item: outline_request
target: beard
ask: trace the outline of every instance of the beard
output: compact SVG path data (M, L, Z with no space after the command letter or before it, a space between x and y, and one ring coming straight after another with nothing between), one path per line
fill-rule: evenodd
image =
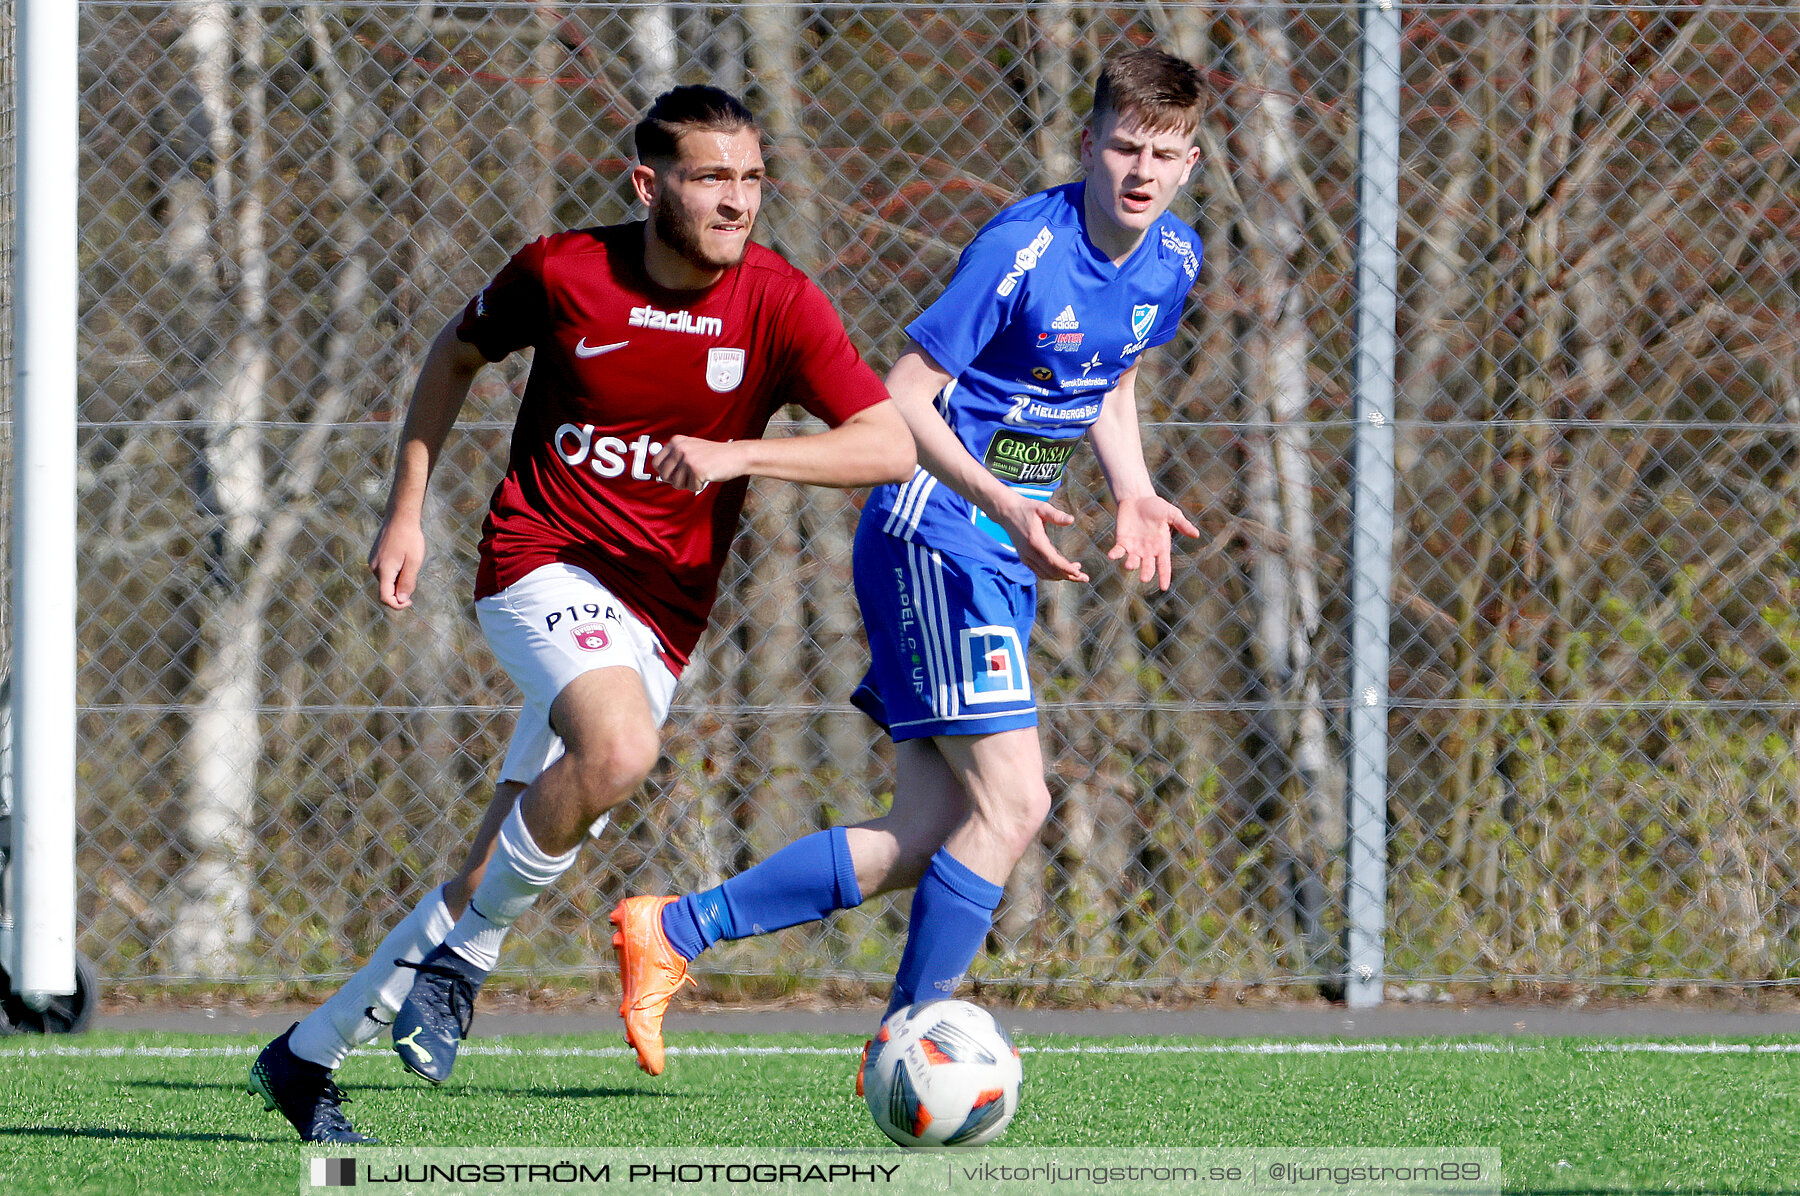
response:
M733 252L720 253L707 245L692 224L684 219L683 214L672 198L665 194L659 200L653 213L653 228L658 238L691 264L703 270L715 270L728 269L737 265L744 259L748 238Z

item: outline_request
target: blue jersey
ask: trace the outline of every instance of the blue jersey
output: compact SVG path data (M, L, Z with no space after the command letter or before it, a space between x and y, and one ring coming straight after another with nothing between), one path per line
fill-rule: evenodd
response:
M1066 463L1100 413L1103 398L1146 349L1172 340L1201 267L1201 241L1194 229L1165 212L1130 257L1117 267L1088 241L1084 226L1081 181L1035 194L1003 210L969 243L947 288L906 330L953 378L936 399L939 410L969 452L1003 482L1037 499L1047 498L1061 485ZM865 523L879 515L884 532L964 557L992 563L1020 581L1032 578L1004 530L956 492L919 467L907 483L877 487L864 510Z

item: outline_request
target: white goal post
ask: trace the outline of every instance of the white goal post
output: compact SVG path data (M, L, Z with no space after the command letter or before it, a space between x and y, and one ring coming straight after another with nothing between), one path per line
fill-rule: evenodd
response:
M43 1009L54 996L76 993L75 807L76 753L76 454L78 110L78 6L65 0L17 0L15 47L16 178L12 292L14 432L11 703L13 819L10 950L5 961L14 991L32 1008Z

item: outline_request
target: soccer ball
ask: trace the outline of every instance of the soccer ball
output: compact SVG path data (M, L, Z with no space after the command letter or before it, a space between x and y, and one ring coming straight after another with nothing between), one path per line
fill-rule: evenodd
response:
M1001 1135L1016 1111L1022 1072L1018 1050L991 1013L965 1001L946 999L904 1007L886 1018L869 1048L863 1074L865 1097L875 1124L896 1143L907 1147L978 1146Z

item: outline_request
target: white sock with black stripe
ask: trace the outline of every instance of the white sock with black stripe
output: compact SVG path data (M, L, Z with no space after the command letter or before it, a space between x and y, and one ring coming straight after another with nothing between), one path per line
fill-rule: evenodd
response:
M579 853L579 845L561 856L551 856L541 851L523 821L520 805L516 803L499 831L493 855L465 912L445 938L444 945L465 960L489 972L497 965L501 944L510 925L534 903L539 893L571 866Z
M388 933L368 961L326 1003L302 1020L290 1034L289 1044L296 1056L332 1069L338 1068L355 1047L373 1040L391 1021L409 992L417 972L397 965L396 960L416 962L445 939L454 924L440 886L431 890L414 910Z

